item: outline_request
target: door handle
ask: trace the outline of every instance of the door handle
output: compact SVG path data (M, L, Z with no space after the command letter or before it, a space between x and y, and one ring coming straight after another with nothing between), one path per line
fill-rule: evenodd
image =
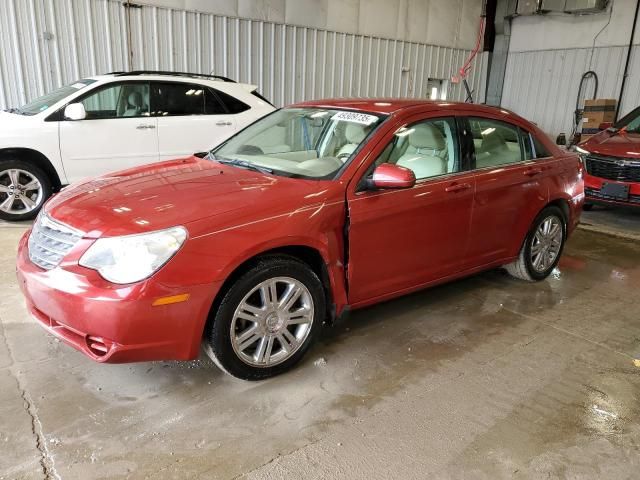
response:
M467 183L454 183L445 188L445 192L454 193L466 190L471 188L471 185Z
M147 125L141 124L136 127L136 129L141 130L150 129L154 129L157 128L153 125Z
M224 121L222 120L215 123L217 124L215 125L220 126L231 126L232 124L232 122L228 121Z
M532 177L538 175L542 173L542 169L540 168L531 168L524 171L524 175Z

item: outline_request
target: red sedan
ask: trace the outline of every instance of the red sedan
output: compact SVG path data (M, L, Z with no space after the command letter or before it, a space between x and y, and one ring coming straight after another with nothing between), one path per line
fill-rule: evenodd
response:
M577 150L583 158L586 166L585 185L586 203L585 208L590 209L593 203L640 207L640 106L623 118L613 126L607 128L578 146Z
M412 100L326 100L299 104L279 110L254 123L210 153L133 169L72 186L52 198L19 245L17 274L30 311L47 330L98 362L115 362L197 358L201 345L223 370L242 379L262 379L286 371L301 359L325 322L331 323L350 309L356 309L483 270L504 266L513 276L530 281L545 279L558 263L566 238L577 225L584 197L581 162L577 156L561 151L535 126L510 112L485 106Z

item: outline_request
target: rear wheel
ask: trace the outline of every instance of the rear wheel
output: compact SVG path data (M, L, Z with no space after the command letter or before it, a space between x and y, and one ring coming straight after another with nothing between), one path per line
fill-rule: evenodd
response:
M25 161L11 159L0 161L0 218L11 221L28 220L35 217L44 203L52 193L51 181L45 173L37 167Z
M259 380L280 374L294 366L304 355L317 335L326 313L324 290L318 277L307 265L292 257L266 257L239 278L228 290L218 308L205 340L205 350L218 366L231 375L245 380Z
M528 281L539 281L545 279L553 270L559 261L564 245L566 237L566 223L563 213L558 207L551 206L544 209L535 219L524 242L517 260L505 267L508 273L517 278Z

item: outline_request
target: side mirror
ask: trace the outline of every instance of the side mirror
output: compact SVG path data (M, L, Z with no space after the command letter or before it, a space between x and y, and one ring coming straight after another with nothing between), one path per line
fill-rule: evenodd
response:
M614 123L610 122L603 122L599 124L599 130L607 130L607 129L612 127Z
M66 106L64 111L64 115L65 119L76 121L86 119L87 115L83 103L74 103Z
M385 163L380 165L374 170L370 183L374 188L385 189L395 189L410 188L414 186L416 182L416 178L414 172L407 168L392 164Z

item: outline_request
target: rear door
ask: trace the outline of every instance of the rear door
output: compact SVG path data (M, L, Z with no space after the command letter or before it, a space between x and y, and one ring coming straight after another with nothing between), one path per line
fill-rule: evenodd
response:
M152 82L152 110L158 121L159 157L163 160L187 156L195 153L209 150L235 133L236 129L236 122L233 116L222 102L220 95L206 85L180 82Z
M475 184L473 172L468 172L455 117L427 118L423 115L414 118L390 133L372 151L370 162L349 187L347 195L349 214L349 303L353 305L366 303L407 290L460 271L464 262L467 245ZM393 163L412 169L416 173L417 183L413 188L394 190L368 190L363 187L366 179L378 164Z
M468 253L470 260L476 267L509 257L517 253L525 234L536 215L548 202L549 192L547 180L551 172L551 165L547 162L533 159L532 146L528 135L517 125L499 119L476 116L468 118L468 126L473 136L476 189L470 234L471 238Z
M74 101L83 104L87 115L85 120L74 121L63 119L59 122L60 150L68 182L72 183L81 179L157 161L158 157L157 119L150 116L149 101L149 82L129 81L112 83L99 87Z

